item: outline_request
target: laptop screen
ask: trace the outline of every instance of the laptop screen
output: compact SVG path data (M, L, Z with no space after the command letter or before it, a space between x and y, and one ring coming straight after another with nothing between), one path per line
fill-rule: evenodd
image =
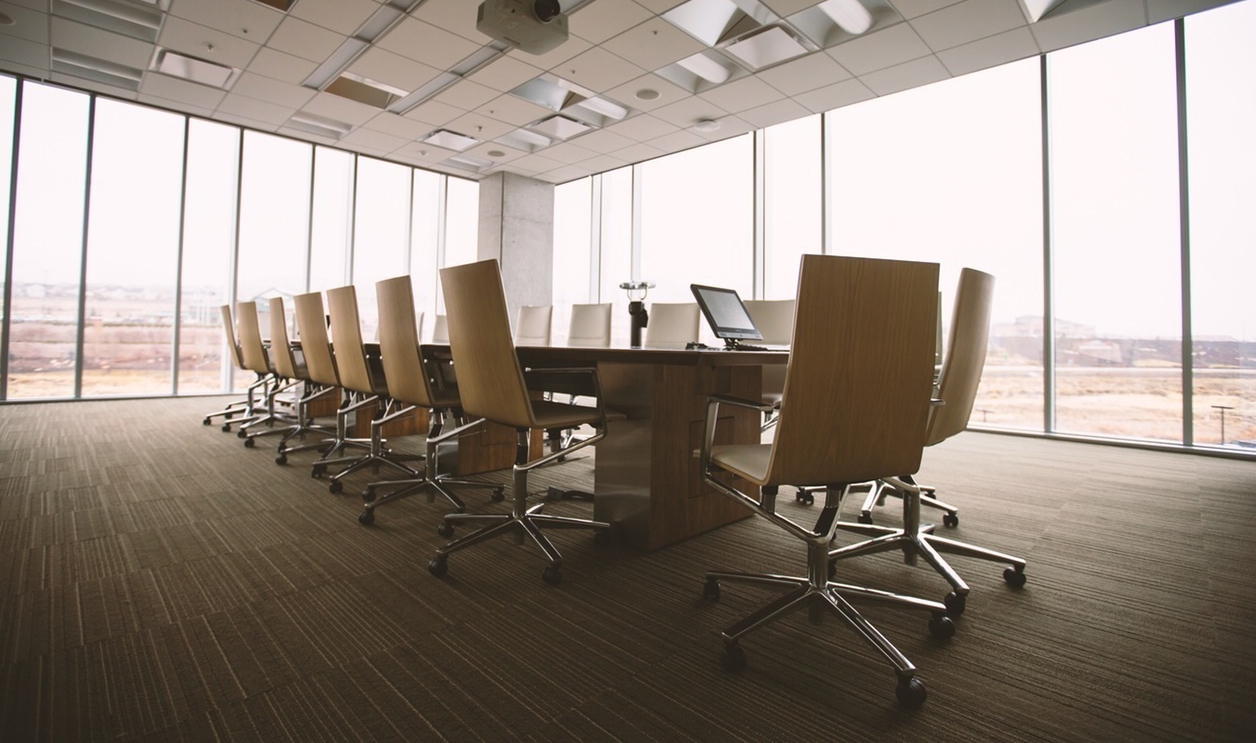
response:
M737 292L731 289L692 284L691 289L708 323L717 337L726 340L762 340L762 335L747 311Z

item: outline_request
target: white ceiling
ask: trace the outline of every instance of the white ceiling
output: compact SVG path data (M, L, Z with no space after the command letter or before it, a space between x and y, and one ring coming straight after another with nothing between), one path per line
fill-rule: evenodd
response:
M826 46L755 73L669 22L662 15L686 0L562 0L569 9L569 40L539 57L513 48L401 115L302 84L386 0L297 0L286 14L253 0L0 0L0 12L15 22L0 26L0 70L466 177L506 171L558 183L791 120L1226 4L1232 0L1055 0L1045 17L1031 24L1027 9L1043 5L1045 0L861 0L874 13L875 25L864 35L835 34ZM423 0L351 63L346 71L405 93L421 88L494 40L476 30L477 0ZM521 142L512 133L554 115L554 111L510 92L547 73L629 109L622 119L607 118L585 132L546 146ZM148 69L159 47L238 69L225 90ZM146 8L156 18L155 40L144 41L106 28L84 16L83 9L99 3ZM678 60L706 50L733 72L725 83L697 85L696 92L657 74ZM782 19L788 26L820 0L712 0L748 8L766 5L766 23ZM137 78L135 84L119 86L53 69L56 54ZM451 160L458 152L421 141L439 128L480 140L464 152L471 164ZM313 134L303 120L340 130L334 134ZM719 123L712 132L694 126L702 119ZM642 88L659 93L652 101L636 97Z

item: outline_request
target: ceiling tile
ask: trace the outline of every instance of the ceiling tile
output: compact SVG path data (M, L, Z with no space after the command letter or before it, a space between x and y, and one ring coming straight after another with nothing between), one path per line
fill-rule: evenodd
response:
M758 73L758 78L785 94L791 96L848 78L850 74L831 57L823 53L815 53L774 67Z
M690 95L688 91L654 74L648 74L605 92L608 97L637 110L648 111L676 102ZM659 95L655 98L647 100L638 97L637 93L643 90L653 90Z
M900 23L895 25L849 41L825 51L847 70L856 75L861 75L928 55L931 51L907 23Z
M700 119L718 119L729 113L709 101L698 97L692 97L656 110L651 114L662 120L673 124L682 129L687 129Z
M812 115L810 111L795 101L789 99L785 99L739 113L738 117L758 128L764 128L777 124Z
M1147 12L1149 25L1181 17L1188 14L1199 12L1231 3L1234 0L1146 0Z
M599 153L594 149L583 147L576 143L564 142L546 148L542 151L545 157L560 163L577 163L595 156Z
M605 130L639 142L647 142L678 130L677 126L647 114L641 114L607 128Z
M677 152L707 143L706 140L686 128L653 140L651 144L668 152Z
M760 106L782 98L784 94L756 77L750 76L723 85L703 93L698 96L711 102L728 112L736 112Z
M233 84L231 92L234 94L269 102L294 109L304 106L317 92L305 87L283 82L252 73L246 72Z
M468 111L475 109L499 96L500 92L469 80L463 79L449 86L436 95L433 99L440 102Z
M720 125L717 130L710 132L704 132L693 130L698 136L709 141L717 141L748 133L756 129L753 125L739 117L730 115L718 119Z
M524 156L530 153L496 142L490 141L465 150L466 154L487 159L499 164L509 162Z
M478 113L502 122L519 126L531 123L554 112L546 108L522 99L516 96L505 94L486 103L474 110Z
M782 17L786 17L802 10L816 5L819 0L762 0L763 4Z
M540 172L554 169L563 165L562 163L538 154L530 154L512 161L511 165L531 170L535 172Z
M587 149L591 149L597 152L608 152L624 148L636 143L633 139L605 130L597 130L578 137L574 140L575 144Z
M578 37L570 37L567 42L544 54L534 55L516 49L509 52L509 56L536 67L545 70L553 69L564 62L593 47L591 43Z
M15 38L42 44L48 44L49 17L47 13L7 3L0 2L0 8L15 22L10 25L0 27L0 33L3 43L7 44L9 38Z
M1049 16L1032 25L1030 29L1043 52L1051 51L1140 27L1145 25L1145 10L1142 0L1110 0L1104 3L1057 15Z
M241 116L256 121L265 122L270 125L271 130L287 121L293 113L293 109L239 95L227 94L217 108L217 113Z
M248 65L259 49L259 44L239 38L214 29L177 18L167 18L158 39L158 45L185 53L191 56L235 68L243 68Z
M405 117L435 126L439 126L459 116L463 115L466 111L435 100L429 100L405 113Z
M362 125L367 128L383 132L412 141L430 132L432 127L427 124L389 112L383 111Z
M612 152L613 156L628 163L639 163L659 157L668 153L650 144L643 142Z
M142 89L136 100L141 103L165 109L175 109L191 115L207 119L213 119L215 107L202 107L190 102L169 99L144 93ZM220 96L225 96L225 92L219 91Z
M556 75L597 92L604 92L644 74L644 70L600 48L593 48L564 63L555 69Z
M478 46L482 46L492 41L489 37L476 30L476 17L479 3L469 0L425 0L412 12L411 16L461 36L472 41Z
M265 43L285 16L277 10L249 0L216 0L212 3L201 0L173 0L170 5L170 16L176 17L257 43Z
M343 36L297 18L287 17L280 24L267 43L269 47L320 63L339 47L343 40Z
M957 76L1037 55L1039 50L1033 36L1027 28L1022 27L1011 31L947 50L937 55L952 75Z
M66 85L99 93L125 100L135 100L138 96L137 92L94 81L54 72L50 77L51 82L61 85Z
M1026 18L1017 0L965 0L965 1L911 20L910 25L924 41L935 51L947 49L1001 33L1024 25Z
M301 84L317 68L317 63L263 46L258 52L253 61L249 66L249 70L256 73L294 84Z
M304 20L346 36L352 35L370 15L381 6L376 0L299 0L289 12L289 16Z
M116 34L57 17L52 15L50 40L54 47L139 69L145 69L152 56L154 48L152 44Z
M363 124L378 115L379 109L330 93L319 93L299 110L356 126Z
M471 112L458 117L448 122L444 127L456 132L481 140L487 140L494 139L514 130L515 126L495 120L477 113Z
M591 2L583 6L568 17L568 28L570 33L594 43L599 44L639 24L652 17L652 12L631 0L615 0L611 2Z
M845 81L826 86L794 96L793 99L814 113L820 113L874 98L875 94L858 79L850 79Z
M371 150L379 155L385 155L395 151L411 142L412 140L398 137L376 130L364 127L360 127L346 135L340 140L343 145L348 146L360 147Z
M962 2L962 0L891 0L893 6L902 17L909 19L929 13Z
M503 55L466 78L470 80L502 92L507 92L536 77L543 74L543 70L507 55Z
M589 172L603 172L619 168L631 164L612 155L598 155L578 164L582 167L588 168Z
M636 0L640 5L657 14L661 14L675 7L686 0Z
M371 80L391 86L407 92L413 91L434 78L439 74L439 70L379 48L369 48L349 67L350 71Z
M929 56L862 76L861 81L880 97L911 88L947 79L952 76L935 57Z
M442 70L447 69L477 50L479 46L472 42L457 36L452 36L448 31L410 17L404 19L375 43L380 48Z
M703 44L661 18L656 17L602 43L602 47L620 57L646 70L655 70L697 53L705 48Z
M4 69L39 78L44 77L48 72L50 60L48 47L42 44L14 37L6 37L0 45L0 60L4 60Z
M535 177L557 184L560 184L581 178L586 177L592 173L588 169L573 165L559 167L547 172L539 174Z

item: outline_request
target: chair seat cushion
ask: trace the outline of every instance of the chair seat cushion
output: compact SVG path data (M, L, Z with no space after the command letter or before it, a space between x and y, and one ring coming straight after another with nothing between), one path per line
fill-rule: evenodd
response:
M598 422L600 419L595 408L541 400L534 400L532 406L535 420L539 428L548 429L563 429Z
M718 445L712 447L710 455L712 461L720 467L746 479L761 485L765 483L772 446L768 444L738 444L736 445Z

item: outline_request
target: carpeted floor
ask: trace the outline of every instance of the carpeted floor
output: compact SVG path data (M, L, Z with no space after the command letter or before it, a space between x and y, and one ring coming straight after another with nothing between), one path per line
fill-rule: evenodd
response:
M533 546L500 539L452 556L444 581L427 574L443 509L418 497L380 509L373 528L357 524L364 473L336 496L308 474L309 453L277 467L269 441L254 449L200 421L217 398L12 405L0 410L0 740L777 740L1250 740L1256 737L1256 463L969 432L927 452L921 477L962 508L960 525L947 534L1027 557L1029 582L1021 591L1004 585L1001 566L954 558L973 589L953 640L931 639L925 616L870 607L865 614L919 666L930 696L921 710L903 710L895 702L893 672L855 634L832 620L816 626L800 613L744 639L749 666L736 675L721 669L719 630L765 604L771 593L727 584L718 603L700 597L704 569L799 571L802 547L766 522L752 518L653 553L599 544L585 531L555 536L566 559L561 587L541 582L542 559ZM932 570L880 554L840 565L842 580L940 599L947 586ZM532 487L589 485L591 458L539 472ZM469 490L472 511L503 508ZM555 512L586 513L589 505L564 501Z

